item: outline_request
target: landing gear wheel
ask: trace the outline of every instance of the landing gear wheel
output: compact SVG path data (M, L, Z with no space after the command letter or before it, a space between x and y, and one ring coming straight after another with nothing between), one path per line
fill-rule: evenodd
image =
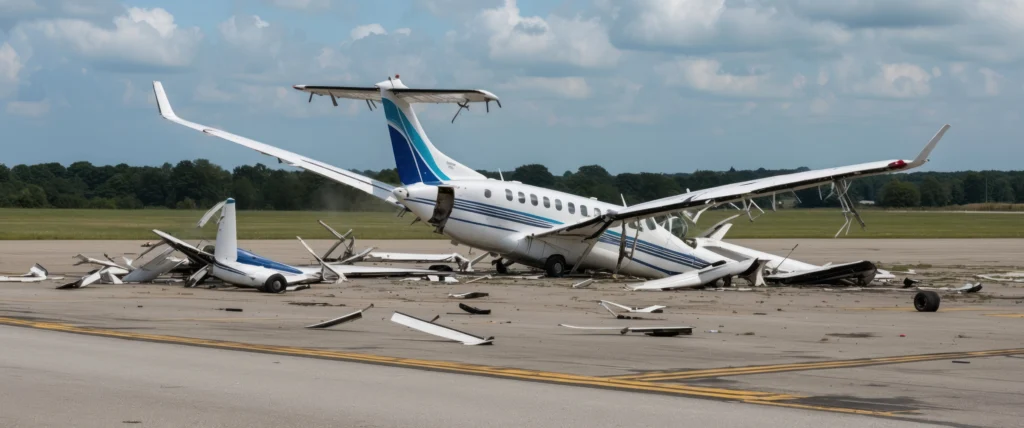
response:
M261 291L268 293L272 293L277 294L285 292L286 288L286 280L282 275L276 274L269 277L262 288L261 287Z
M428 271L429 270L440 272L453 272L454 270L451 266L442 264L438 264L436 265L432 265L428 267Z
M556 278L561 277L565 274L566 262L563 256L559 255L553 255L548 257L545 263L545 270L548 277Z
M504 263L503 259L497 259L494 264L495 264L496 272L499 274L508 274L508 267L509 266Z
M941 300L939 294L933 291L919 291L914 297L914 305L916 310L920 312L936 312L939 308Z

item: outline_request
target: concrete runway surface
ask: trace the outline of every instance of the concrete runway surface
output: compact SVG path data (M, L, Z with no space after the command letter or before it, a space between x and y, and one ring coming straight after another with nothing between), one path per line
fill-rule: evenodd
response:
M625 292L621 282L605 280L580 290L570 287L581 278L527 280L514 274L468 283L479 272L460 276L460 283L407 282L397 279L359 279L276 296L235 288L183 288L174 284L98 284L79 290L54 290L64 280L0 284L0 426L133 426L135 420L146 426L456 426L679 425L678 421L729 426L890 426L908 422L961 427L1016 427L1024 416L1024 284L987 282L980 294L945 294L939 313L914 313L910 292L854 288L770 288L747 291L692 290L669 293ZM1024 270L1024 240L803 240L793 257L815 263L864 259L919 272L914 277L929 286L959 286L977 280L975 274ZM130 256L142 250L138 241L8 241L0 243L0 272L22 273L35 261L55 275L81 276L90 266L71 266L73 254ZM419 316L481 336L496 336L495 346L468 347L433 338L387 321L393 310ZM691 325L694 335L670 338L565 330L560 323L594 326ZM310 263L296 242L286 241L245 241L243 247L286 263ZM665 313L618 321L595 304L600 298L634 306L667 305ZM359 241L391 251L467 252L444 241ZM361 321L325 330L308 330L301 327L371 305L375 306ZM483 291L491 295L467 303L495 311L489 316L466 316L447 293ZM786 254L796 240L761 240L748 243L762 250ZM310 241L321 252L332 242Z
M902 421L840 414L564 386L380 366L102 338L4 326L0 330L4 351L0 353L0 404L0 427L103 427L126 426L163 427L307 427L330 426L363 427L442 427L463 426L514 427L569 426L591 427L676 425L684 421L689 426L832 427L909 427L926 425Z

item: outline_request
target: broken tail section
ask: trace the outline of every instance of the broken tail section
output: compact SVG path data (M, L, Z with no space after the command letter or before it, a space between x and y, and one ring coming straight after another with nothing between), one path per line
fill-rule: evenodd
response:
M237 259L237 236L236 223L235 200L229 197L224 203L221 213L221 219L219 224L214 253L215 259L221 262L235 262Z
M457 180L476 179L485 179L483 175L451 158L440 151L429 140L409 102L398 96L392 89L407 89L397 78L376 84L381 90L381 99L384 109L398 173L400 179L403 185L423 182L432 184Z

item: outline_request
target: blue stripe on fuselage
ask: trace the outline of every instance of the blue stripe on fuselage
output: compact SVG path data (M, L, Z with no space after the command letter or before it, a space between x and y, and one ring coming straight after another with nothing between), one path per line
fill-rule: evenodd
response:
M294 274L304 274L301 270L291 266L271 260L265 258L245 250L239 249L237 253L237 262L240 263L253 266L260 266L266 268Z

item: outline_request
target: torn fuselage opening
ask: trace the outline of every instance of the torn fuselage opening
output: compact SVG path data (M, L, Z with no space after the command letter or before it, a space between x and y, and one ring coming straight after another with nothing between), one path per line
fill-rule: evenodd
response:
M427 223L435 226L435 233L442 233L446 223L453 209L455 200L454 187L448 186L439 186L438 188L436 201L433 213Z

